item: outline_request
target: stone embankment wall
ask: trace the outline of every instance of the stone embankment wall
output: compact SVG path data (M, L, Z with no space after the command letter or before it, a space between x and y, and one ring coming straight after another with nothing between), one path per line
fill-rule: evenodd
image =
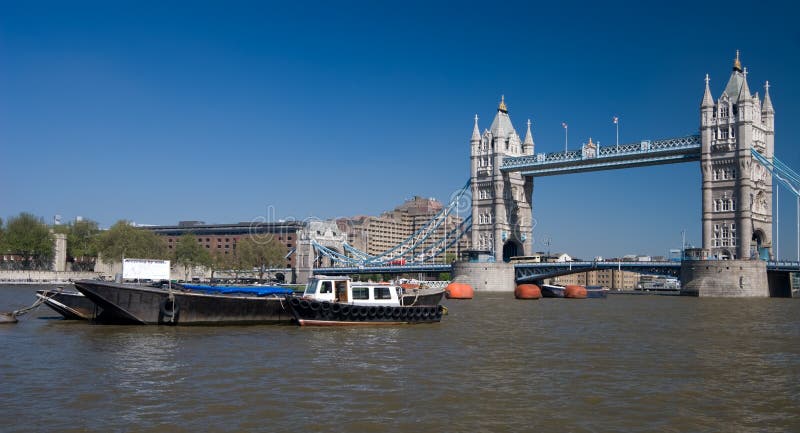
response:
M765 262L760 260L695 260L693 261L683 261L681 269L682 294L704 297L769 297L770 293Z
M513 292L515 288L515 273L513 264L502 262L455 262L453 265L452 281L457 282L466 283L470 285L477 291L490 291Z
M28 271L22 270L20 271L0 271L0 283L28 283L70 282L70 280L89 279L97 278L100 274L95 272L69 272L47 271Z

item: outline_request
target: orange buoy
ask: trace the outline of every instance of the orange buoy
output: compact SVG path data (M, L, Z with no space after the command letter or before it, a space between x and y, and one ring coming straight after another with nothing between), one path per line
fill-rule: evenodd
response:
M468 284L464 283L452 282L447 287L445 292L447 299L472 299L474 294L474 288Z
M583 299L587 297L587 291L585 287L578 285L566 285L564 291L564 297L567 298L579 299Z
M541 290L537 285L533 284L521 284L516 286L514 294L516 299L540 299L542 295Z

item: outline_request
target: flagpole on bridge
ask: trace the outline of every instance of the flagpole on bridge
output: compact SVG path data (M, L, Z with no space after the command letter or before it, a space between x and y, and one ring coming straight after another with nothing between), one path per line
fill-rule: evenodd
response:
M619 118L616 116L614 116L613 119L613 123L615 124L616 130L616 141L617 153L619 150Z
M568 149L568 126L566 122L562 122L562 127L564 128L565 132L565 156L566 156Z

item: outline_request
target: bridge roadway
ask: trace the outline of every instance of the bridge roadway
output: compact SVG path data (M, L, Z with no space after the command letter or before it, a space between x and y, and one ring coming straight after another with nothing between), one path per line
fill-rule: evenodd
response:
M615 269L645 274L680 276L681 262L677 261L642 262L581 261L544 263L514 263L517 282L541 280L571 274L606 269ZM452 272L452 267L448 264L412 264L402 266L372 266L315 268L313 273L317 275L345 275L378 273L385 274L396 274L422 272ZM769 261L767 265L767 270L773 272L800 272L800 262L780 261Z

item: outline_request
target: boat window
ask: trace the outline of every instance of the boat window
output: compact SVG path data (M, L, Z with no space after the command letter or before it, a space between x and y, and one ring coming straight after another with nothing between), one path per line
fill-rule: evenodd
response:
M353 287L352 290L352 295L353 300L368 300L369 298L369 288L367 287Z
M379 299L383 300L384 299L391 299L390 287L375 287L374 290L374 299L378 300Z
M320 293L321 294L333 293L332 292L332 282L330 281L323 281L321 286Z
M317 282L312 280L307 284L306 289L304 293L304 295L308 296L312 296L315 294L316 290L316 286Z

